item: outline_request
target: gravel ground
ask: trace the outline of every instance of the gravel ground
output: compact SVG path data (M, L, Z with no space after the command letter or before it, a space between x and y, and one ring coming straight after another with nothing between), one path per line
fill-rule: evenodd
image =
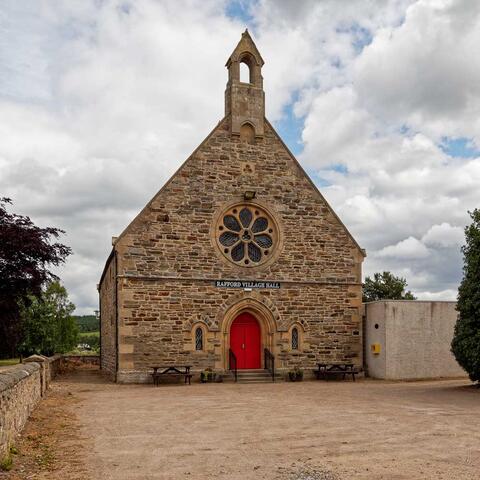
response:
M376 381L279 383L254 385L218 384L166 385L157 388L147 385L118 385L106 382L95 372L79 372L54 382L52 395L72 419L56 434L69 437L69 455L62 455L58 442L54 446L48 476L16 477L9 478L46 478L53 480L77 477L106 480L195 479L337 480L358 479L372 480L387 479L480 480L480 389L472 388L466 380L454 380L402 383ZM74 463L69 461L72 449L78 452ZM15 469L17 473L23 462L20 458ZM36 424L36 430L41 431L43 426ZM45 407L43 401L36 414Z
M338 476L326 470L312 467L300 467L302 468L293 469L293 471L289 472L285 478L289 480L339 480Z

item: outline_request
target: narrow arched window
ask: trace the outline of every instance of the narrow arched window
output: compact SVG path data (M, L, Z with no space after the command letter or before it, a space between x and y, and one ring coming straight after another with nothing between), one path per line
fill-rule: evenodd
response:
M203 332L202 328L198 327L195 331L195 349L200 351L203 350Z
M297 328L295 326L292 330L291 337L291 344L292 350L298 350L299 344L299 333Z

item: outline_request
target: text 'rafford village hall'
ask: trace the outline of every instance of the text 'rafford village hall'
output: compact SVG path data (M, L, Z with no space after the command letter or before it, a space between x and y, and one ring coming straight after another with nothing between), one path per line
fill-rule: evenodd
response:
M194 152L114 242L99 284L101 319L101 366L118 382L144 382L150 380L150 365L190 364L194 373L206 368L228 375L232 354L239 369L261 369L266 367L264 358L273 356L278 375L298 365L307 374L320 362L349 362L362 367L361 268L365 254L291 153L265 117L262 69L264 62L247 30L227 61L228 79L225 95L225 116ZM240 66L243 62L249 69L249 82L240 82Z

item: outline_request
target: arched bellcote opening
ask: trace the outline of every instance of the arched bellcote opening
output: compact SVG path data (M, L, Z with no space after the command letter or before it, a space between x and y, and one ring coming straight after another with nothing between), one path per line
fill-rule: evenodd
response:
M250 69L247 63L243 61L244 62L240 62L240 82L245 83L251 83L251 74Z

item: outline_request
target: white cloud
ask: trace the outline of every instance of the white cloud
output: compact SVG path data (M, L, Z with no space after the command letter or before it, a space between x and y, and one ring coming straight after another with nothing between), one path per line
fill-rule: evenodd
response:
M428 246L451 247L460 247L464 242L464 232L462 228L458 227L453 227L445 222L440 225L433 225L422 238L423 243Z
M399 27L386 27L379 30L372 43L355 62L354 80L361 102L387 122L402 123L425 132L438 140L443 136L462 136L473 137L480 144L480 120L478 113L480 106L480 57L477 51L480 38L480 3L467 0L421 0L407 7L404 23Z
M434 301L456 301L457 297L457 290L450 289L446 290L434 292L426 291L420 291L414 292L419 300Z
M445 137L470 137L478 144L480 110L479 61L474 45L480 43L479 5L459 0L453 1L417 1L405 8L403 22L371 26L372 42L351 60L342 82L330 88L309 89L309 101L301 103L302 110L306 115L303 136L305 147L301 159L308 167L329 184L321 189L369 255L364 265L365 275L386 270L405 276L411 287L418 292L454 292L461 277L460 246L463 240L463 227L469 220L467 212L480 204L480 158L452 158L441 147ZM465 28L460 27L466 19Z
M406 239L401 241L394 245L386 246L376 253L377 257L391 257L402 260L413 260L428 257L430 252L426 246L419 240L413 237L409 237Z
M72 246L75 253L59 271L81 312L91 311L97 304L96 284L111 246L111 236L119 233L201 141L223 115L223 93L227 79L224 63L240 36L242 24L226 17L223 3L214 1L192 1L182 8L176 1L157 2L142 0L130 2L111 2L37 3L7 2L0 17L0 87L0 192L14 200L13 210L31 216L36 223L61 227L67 232L64 242Z
M406 277L412 290L432 296L455 291L461 274L460 247L464 225L470 220L466 212L479 205L480 158L452 158L439 147L446 137L465 137L480 145L480 60L476 47L480 42L480 4L466 0L384 0L321 1L262 0L250 3L251 29L266 63L264 69L267 116L275 122L285 117L285 106L293 100L293 111L304 118L302 163L323 183L322 191L369 255L364 265L365 274L386 270ZM94 310L97 300L95 286L110 248L110 236L117 235L223 116L223 93L227 79L224 64L246 24L225 14L226 0L153 1L17 2L10 0L1 6L0 23L0 192L13 198L15 211L30 215L38 224L60 226L68 232L65 240L76 252L60 272L81 312Z

